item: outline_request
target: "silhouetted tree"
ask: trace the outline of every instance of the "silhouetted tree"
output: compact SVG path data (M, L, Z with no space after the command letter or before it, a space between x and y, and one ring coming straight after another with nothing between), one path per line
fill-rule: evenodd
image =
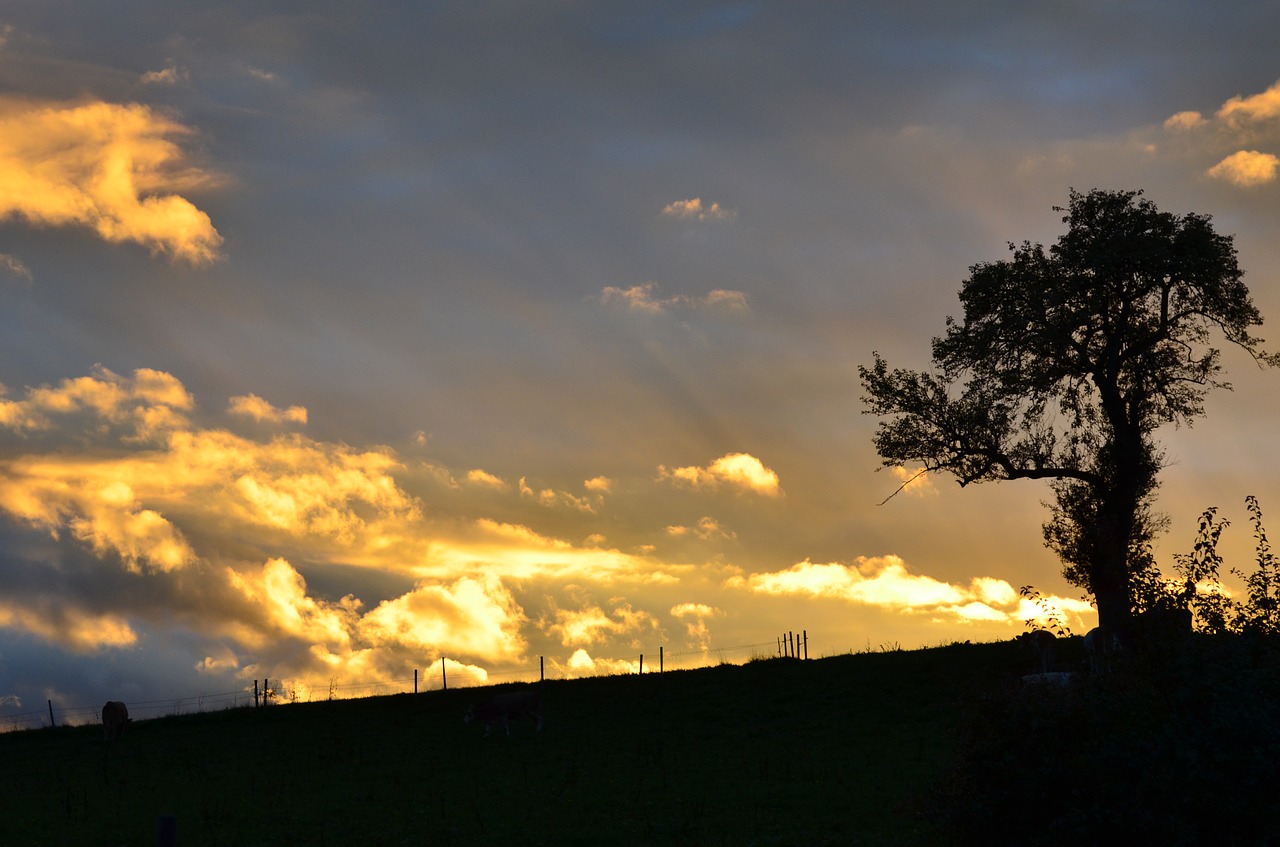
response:
M1259 364L1278 364L1280 358L1264 353L1250 330L1263 322L1242 280L1232 236L1217 234L1206 215L1162 213L1138 191L1072 191L1064 219L1068 231L1052 246L1009 243L1012 259L974 265L960 292L964 322L947 319L945 336L933 339L933 372L891 369L877 352L873 367L859 367L869 413L884 416L873 442L886 467L918 462L928 470L950 472L960 484L1015 479L1051 479L1055 502L1045 530L1046 542L1063 558L1065 577L1094 595L1101 623L1127 634L1133 605L1131 578L1148 564L1150 538L1163 524L1151 509L1163 456L1153 436L1160 425L1186 423L1203 414L1203 398L1210 389L1231 387L1220 379L1220 351L1210 344L1217 335L1249 352Z

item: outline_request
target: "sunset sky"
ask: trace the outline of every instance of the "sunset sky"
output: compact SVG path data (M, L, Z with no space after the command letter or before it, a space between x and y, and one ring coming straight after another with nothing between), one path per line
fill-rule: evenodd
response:
M1053 242L1071 189L1141 189L1162 211L1207 213L1235 242L1272 351L1280 350L1280 8L1273 3L1153 3L373 2L46 2L0 5L0 716L53 702L83 707L241 689L266 676L320 698L328 685L412 679L414 668L480 682L536 672L539 655L555 677L631 669L640 653L742 661L786 630L808 630L811 655L1009 638L1025 628L1021 584L1053 596L1077 634L1096 618L1041 541L1048 487L1027 481L959 488L951 478L920 479L886 502L915 469L880 469L856 373L878 350L895 366L923 367L971 265L1008 257L1008 242ZM1172 519L1158 558L1190 549L1200 511L1220 506L1229 566L1251 568L1245 495L1254 494L1280 529L1280 378L1233 349L1223 356L1234 391L1213 394L1195 427L1161 433L1169 455L1158 504Z

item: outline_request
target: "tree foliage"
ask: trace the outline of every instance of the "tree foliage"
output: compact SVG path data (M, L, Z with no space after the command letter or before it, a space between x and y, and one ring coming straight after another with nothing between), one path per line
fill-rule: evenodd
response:
M1095 595L1103 622L1125 630L1133 605L1131 580L1164 520L1151 509L1163 456L1154 436L1158 426L1189 424L1204 412L1204 398L1210 389L1231 387L1222 379L1218 338L1247 350L1261 364L1276 364L1251 331L1263 321L1243 282L1232 237L1215 232L1208 215L1163 213L1138 191L1071 191L1063 219L1068 231L1051 246L1010 243L1011 259L973 265L960 291L964 320L947 319L945 335L932 341L932 371L894 369L876 352L872 366L859 368L868 412L883 417L873 441L886 466L913 464L954 475L960 484L1017 479L1051 479L1054 502L1045 541L1063 558L1066 578Z
M1184 593L1194 617L1196 630L1215 635L1280 636L1280 561L1272 551L1263 523L1261 507L1256 497L1250 495L1245 499L1255 542L1255 568L1250 574L1233 567L1232 572L1244 582L1245 597L1238 599L1227 594L1220 581L1220 571L1224 562L1217 549L1221 535L1230 522L1218 517L1216 507L1209 507L1200 517L1198 533L1191 554L1174 554L1175 566L1181 582L1188 587ZM1179 581L1169 581L1165 586L1166 593L1172 593Z

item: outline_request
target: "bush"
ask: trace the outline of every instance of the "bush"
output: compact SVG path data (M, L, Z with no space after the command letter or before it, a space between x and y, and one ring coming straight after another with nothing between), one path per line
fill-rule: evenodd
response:
M1010 685L978 701L964 723L957 766L934 795L932 812L945 843L1068 845L1090 840L1155 842L1167 845L1217 843L1280 844L1274 823L1275 785L1280 784L1280 646L1272 638L1237 636L1198 636L1175 651L1125 657L1112 674L1080 679L1069 687Z

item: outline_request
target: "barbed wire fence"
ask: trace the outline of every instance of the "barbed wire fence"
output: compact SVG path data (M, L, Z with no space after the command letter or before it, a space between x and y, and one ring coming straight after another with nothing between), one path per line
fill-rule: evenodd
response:
M807 631L785 633L772 642L668 652L663 645L654 653L610 658L598 657L579 667L570 661L553 668L549 678L544 657L539 655L536 668L499 671L480 671L442 655L428 667L439 671L430 675L415 669L411 679L370 682L341 682L333 678L324 690L285 680L257 679L243 689L127 703L130 718L142 719L198 713L227 709L324 700L338 700L494 685L503 683L633 674L649 674L692 669L779 657L808 659ZM0 714L0 732L100 723L100 706L59 706L49 699L45 708Z

